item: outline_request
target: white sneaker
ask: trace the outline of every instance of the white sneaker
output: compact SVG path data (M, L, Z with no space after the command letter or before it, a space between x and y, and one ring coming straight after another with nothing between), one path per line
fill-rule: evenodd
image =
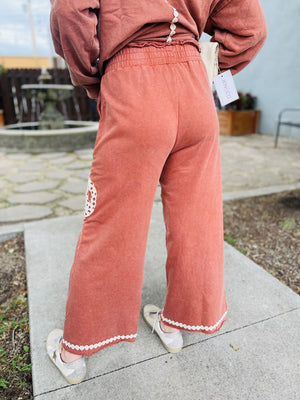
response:
M48 334L47 343L47 353L51 360L56 366L67 381L72 384L77 384L81 382L85 378L86 372L86 364L84 358L82 357L74 362L68 363L63 362L60 355L62 347L61 348L61 343L63 335L63 331L60 329L55 329Z
M143 317L148 326L152 329L152 332L156 332L160 339L164 347L166 348L168 352L173 353L177 353L182 349L183 345L183 340L181 331L178 330L177 332L167 333L163 331L160 326L160 316L161 310L157 306L148 304L144 307L143 312Z

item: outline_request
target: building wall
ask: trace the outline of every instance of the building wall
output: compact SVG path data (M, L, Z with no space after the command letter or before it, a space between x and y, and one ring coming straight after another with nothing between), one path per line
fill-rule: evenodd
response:
M259 127L259 132L267 134L275 134L279 112L285 108L300 108L300 0L291 0L284 2L281 0L259 0L266 18L268 29L268 37L262 49L254 60L242 71L234 77L238 91L249 92L258 98L257 108L261 109L261 117ZM300 138L300 129L282 126L280 131L280 135L292 136ZM300 122L300 113L288 115L291 120ZM209 35L203 34L200 40L210 40Z
M40 57L34 58L36 57L16 56L0 56L0 65L7 69L23 68L27 69L43 68L41 67L51 68L55 67L60 68L66 67L63 61L60 57Z
M258 107L262 112L259 129L260 133L274 134L276 130L276 125L279 112L284 108L300 108L300 0L291 0L284 2L281 0L260 0L266 18L268 29L268 38L263 48L254 61L236 76L235 80L238 90L245 92L250 92L258 98ZM300 129L292 128L283 126L280 134L290 136L300 137ZM295 116L300 123L300 112Z

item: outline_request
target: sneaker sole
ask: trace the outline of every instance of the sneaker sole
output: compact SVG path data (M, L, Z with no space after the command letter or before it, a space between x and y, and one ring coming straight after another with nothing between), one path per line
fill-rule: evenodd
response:
M53 359L51 358L49 354L48 355L49 357L52 362L56 367L67 382L71 384L77 384L81 383L85 378L86 376L86 374L80 379L74 379L74 380L69 378L65 375L63 373L57 366Z
M49 358L55 366L59 371L66 381L70 383L71 384L78 384L82 382L85 379L86 375L86 373L82 378L78 379L71 379L69 378L60 370L55 362L48 352L49 337L51 335L49 335L46 342L46 350ZM62 332L61 330L57 330L57 331L61 331ZM51 333L54 332L53 330ZM59 332L55 333L56 334Z
M153 321L150 317L150 313L155 312L156 312L160 309L158 307L154 306L146 305L143 310L143 318L144 320L151 330L153 329ZM156 329L154 329L161 342L167 351L174 354L180 352L182 349L182 347L178 348L171 348L165 343L157 332ZM152 321L152 325L151 323Z

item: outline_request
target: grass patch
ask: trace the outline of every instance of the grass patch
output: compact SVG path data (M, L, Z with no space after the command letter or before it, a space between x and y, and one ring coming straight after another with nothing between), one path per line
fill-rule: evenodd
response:
M0 307L0 321L1 325L0 330L0 368L1 372L0 387L0 394L3 389L9 393L17 393L19 388L28 384L28 379L31 380L31 372L30 349L28 345L24 345L21 339L28 335L29 331L29 327L27 313L27 300L26 296L22 295L14 299L11 299L5 308ZM9 399L14 397L5 397Z
M237 246L239 243L240 239L235 239L230 233L226 232L224 234L224 240L229 244L234 247L240 252L245 255L247 254L247 252L246 250L242 248Z
M30 357L29 336L28 305L26 286L26 282L23 238L21 236L0 244L0 276L1 280L0 297L0 399L3 400L33 399L32 392L31 361Z
M292 229L296 227L296 222L294 218L287 218L282 221L279 222L279 226L284 230L287 231Z
M233 246L237 244L238 241L239 240L234 238L230 235L232 234L226 233L224 233L224 240L229 244Z

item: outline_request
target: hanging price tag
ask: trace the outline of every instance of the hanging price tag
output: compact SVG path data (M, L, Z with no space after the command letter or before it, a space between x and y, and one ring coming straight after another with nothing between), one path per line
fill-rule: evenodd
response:
M226 70L228 71L223 72L215 77L214 80L215 87L222 106L224 106L238 99L239 98L235 85L232 75L230 70Z

